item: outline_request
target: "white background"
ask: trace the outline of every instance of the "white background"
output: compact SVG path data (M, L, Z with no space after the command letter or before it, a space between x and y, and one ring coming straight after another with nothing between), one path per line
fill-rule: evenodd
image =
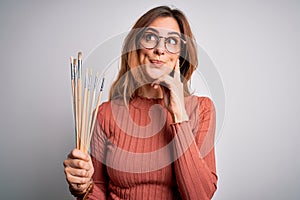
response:
M300 157L297 153L300 144L299 129L300 100L299 89L300 62L299 58L300 48L300 1L240 1L236 0L220 1L163 1L159 4L152 1L111 1L67 1L0 1L0 53L1 57L0 76L0 90L1 94L0 121L1 132L0 147L0 199L73 199L69 193L63 171L63 161L68 153L74 146L74 140L69 67L69 57L78 51L89 52L97 45L113 35L129 30L134 23L144 12L158 5L173 5L181 10L187 15L198 43L203 47L215 64L222 78L226 96L226 117L221 137L216 146L217 169L219 177L218 188L213 200L300 199Z

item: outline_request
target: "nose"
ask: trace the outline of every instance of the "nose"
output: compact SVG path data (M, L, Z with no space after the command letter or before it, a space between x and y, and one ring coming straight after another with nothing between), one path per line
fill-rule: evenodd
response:
M164 39L162 38L157 45L154 50L154 54L155 53L159 55L163 55L165 52L166 51Z

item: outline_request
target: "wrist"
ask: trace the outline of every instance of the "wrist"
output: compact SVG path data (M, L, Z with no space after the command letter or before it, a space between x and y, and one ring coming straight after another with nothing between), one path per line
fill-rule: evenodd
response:
M173 117L173 122L176 123L180 123L185 121L189 121L189 118L187 114L186 113L185 111L184 113L180 114L175 114L174 112Z
M79 199L85 200L89 193L91 193L93 189L94 184L92 180L90 180L90 182L86 184L87 186L83 189L82 190L81 185L77 184L77 186L75 187L71 184L69 185L69 189L71 193L74 197L81 198Z

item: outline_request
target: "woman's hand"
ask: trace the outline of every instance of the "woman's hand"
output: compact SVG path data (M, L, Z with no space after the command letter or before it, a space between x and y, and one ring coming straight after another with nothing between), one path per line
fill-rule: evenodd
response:
M66 175L66 179L70 186L70 190L75 191L77 192L75 193L83 193L86 191L90 184L92 175L93 175L94 171L93 165L91 159L91 157L83 152L77 149L73 149L68 156L66 160L64 160L64 171Z
M183 84L181 81L181 77L179 65L179 59L178 59L175 66L174 71L174 77L171 77L171 76L167 74L162 76L156 80L151 84L155 89L157 89L159 84L163 82L166 87L170 90L169 105L169 111L173 114L173 118L175 123L186 121L189 121L188 116L185 109Z

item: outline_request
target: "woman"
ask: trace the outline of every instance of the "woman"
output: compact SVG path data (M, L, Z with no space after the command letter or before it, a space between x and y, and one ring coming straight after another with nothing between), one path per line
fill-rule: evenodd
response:
M99 108L96 125L91 144L91 157L76 149L72 150L64 162L66 178L72 194L80 198L97 199L211 199L216 189L217 180L214 151L215 113L212 101L206 97L197 97L190 94L187 84L197 64L197 55L194 39L188 22L182 11L164 6L152 9L143 15L136 23L125 40L122 53L121 66L117 79L112 86L110 92L110 101L103 103Z

